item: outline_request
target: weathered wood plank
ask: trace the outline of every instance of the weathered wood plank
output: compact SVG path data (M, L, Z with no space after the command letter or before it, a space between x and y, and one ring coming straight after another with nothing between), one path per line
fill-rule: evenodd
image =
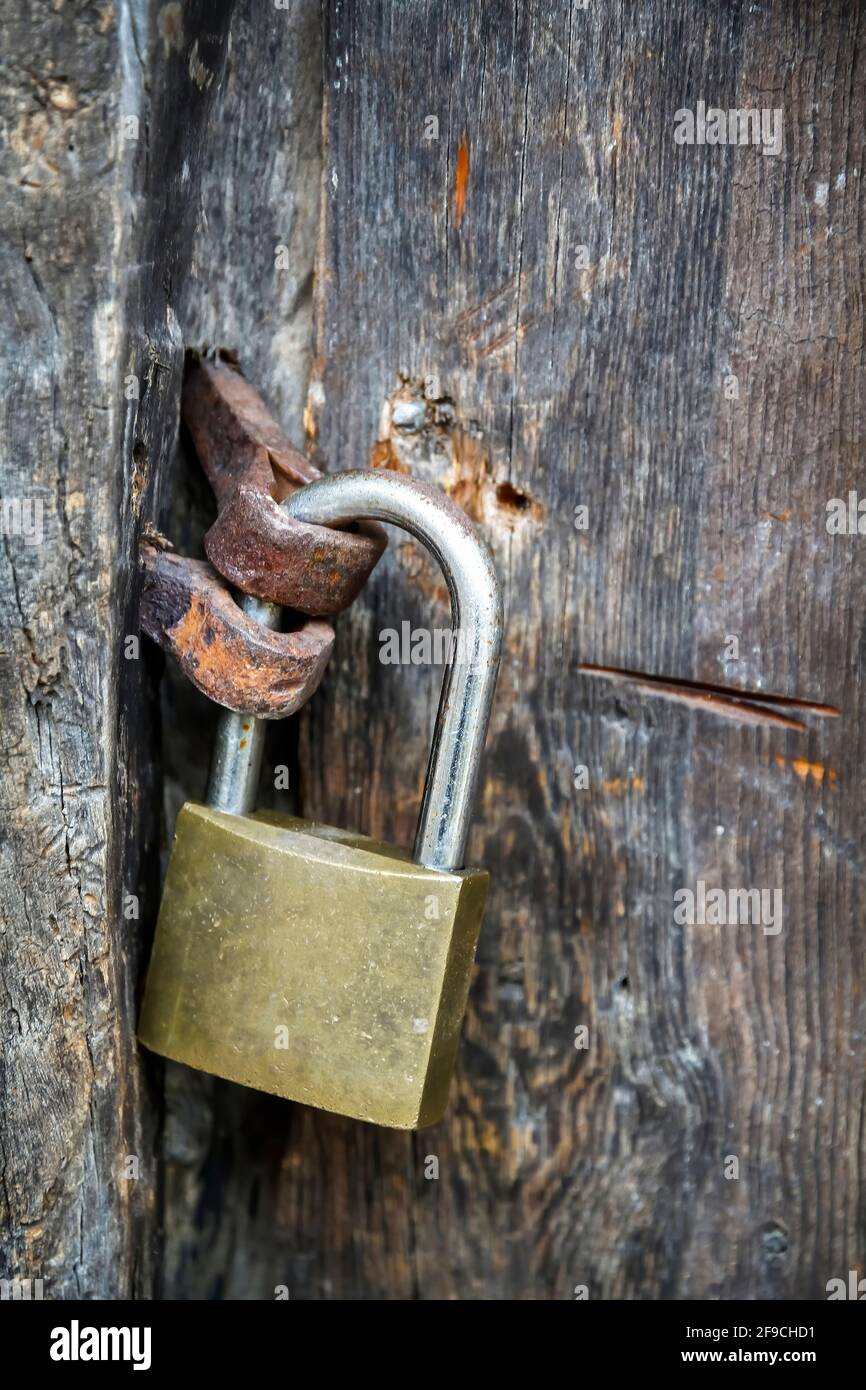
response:
M216 83L202 156L193 260L180 292L179 318L187 347L216 346L234 351L293 442L304 443L303 419L312 352L312 287L320 202L322 83L322 27L319 0L297 0L286 10L255 0L239 0L232 9L224 76ZM274 1207L283 1150L281 1136L294 1115L290 1106L171 1064L166 1067L164 1294L173 1297L272 1297L275 1285L284 1282L281 1258L274 1248ZM166 827L169 840L175 814L187 796L203 796L217 711L168 664L163 685L163 753L166 783ZM171 510L161 523L184 554L201 555L201 538L214 517L213 499L196 463L178 464ZM269 726L260 803L292 811L297 805L297 720ZM274 789L274 767L290 769L291 792Z
M136 636L137 536L157 502L175 446L183 349L176 310L176 286L190 258L198 148L225 37L227 5L126 3L111 8L92 5L25 7L2 21L3 184L2 289L6 330L0 349L3 500L36 499L43 512L38 545L5 526L0 582L0 704L2 708L0 869L2 1081L0 1217L3 1279L42 1280L45 1298L149 1296L154 1289L157 1173L155 1108L134 1040L136 981L158 901L158 764L149 671L125 639Z
M509 589L508 642L473 850L494 878L451 1120L414 1140L308 1114L293 1121L279 1199L284 1277L297 1297L569 1298L582 1283L593 1297L823 1297L827 1279L865 1264L862 1214L863 1018L863 814L857 774L864 717L858 621L864 582L855 539L826 536L824 502L854 486L862 432L862 266L858 255L865 98L858 13L841 4L699 5L343 5L328 6L323 234L311 438L331 469L369 462L408 469L447 488L484 526ZM302 736L305 812L409 841L439 679L429 670L380 666L377 635L383 627L444 625L440 577L412 545L398 544L338 633L337 653ZM582 661L813 698L844 712L807 735L737 725L579 675ZM675 144L675 112L698 104L782 108L784 151ZM783 889L784 929L676 925L673 893L704 878L711 886ZM424 1180L426 1154L439 1157L439 1182ZM590 789L573 788L575 765L588 766ZM575 505L589 507L589 529L575 530ZM739 636L739 661L725 660L728 635ZM586 1024L590 1048L575 1050L575 1028ZM738 376L739 398L725 399L727 373ZM739 1180L726 1177L726 1155L739 1159Z

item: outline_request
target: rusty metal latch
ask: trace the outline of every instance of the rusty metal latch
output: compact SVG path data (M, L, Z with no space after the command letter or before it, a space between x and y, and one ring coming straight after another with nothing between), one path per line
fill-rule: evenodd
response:
M254 388L235 368L222 361L200 360L189 366L184 383L181 412L218 503L219 515L203 541L210 564L180 556L159 538L148 536L140 546L144 578L141 600L141 624L145 632L176 659L187 677L207 697L225 708L267 719L283 718L306 703L318 686L333 645L334 630L325 619L345 609L357 596L385 548L385 532L373 522L354 523L349 529L337 529L294 520L280 505L300 488L324 475L291 445ZM276 632L244 613L231 588L306 616L293 631Z

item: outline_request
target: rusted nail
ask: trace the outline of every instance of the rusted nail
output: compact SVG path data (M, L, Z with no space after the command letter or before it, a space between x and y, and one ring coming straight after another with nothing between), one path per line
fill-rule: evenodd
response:
M741 688L697 682L618 668L581 663L576 668L581 674L629 683L642 692L678 702L697 709L704 709L723 717L747 724L776 726L803 732L807 727L803 722L768 707L773 705L819 717L837 717L841 712L834 706L769 692L755 692Z

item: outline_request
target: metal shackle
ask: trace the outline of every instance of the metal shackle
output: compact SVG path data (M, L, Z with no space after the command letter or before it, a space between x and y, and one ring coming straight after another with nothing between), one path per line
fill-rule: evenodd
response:
M333 527L367 518L395 524L419 539L439 562L448 586L451 606L452 658L446 666L413 850L414 861L431 869L450 870L462 867L479 772L499 666L503 624L502 594L489 548L463 512L437 487L390 472L354 470L326 476L302 487L281 505L297 521Z

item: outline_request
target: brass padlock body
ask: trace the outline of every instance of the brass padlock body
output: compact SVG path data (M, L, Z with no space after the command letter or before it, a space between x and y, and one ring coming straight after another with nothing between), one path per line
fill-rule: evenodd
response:
M446 872L421 867L405 850L359 835L272 812L234 816L197 803L187 803L179 814L139 1027L139 1038L152 1051L198 1069L299 1102L385 1126L412 1130L437 1122L445 1111L488 884L485 870Z

